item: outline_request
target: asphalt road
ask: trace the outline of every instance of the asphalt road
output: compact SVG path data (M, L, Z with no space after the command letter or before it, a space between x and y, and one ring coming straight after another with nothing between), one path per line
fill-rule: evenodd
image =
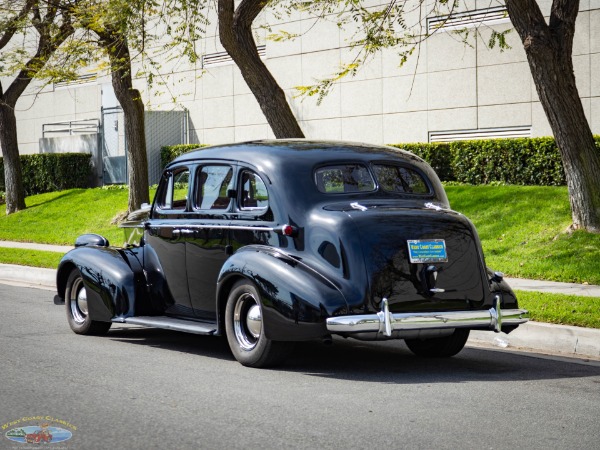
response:
M337 340L332 347L316 343L299 345L290 363L277 370L246 369L233 360L224 339L116 325L106 337L77 336L68 328L63 307L52 304L53 292L0 285L0 448L46 448L50 446L15 443L4 436L8 430L45 423L73 432L71 440L51 444L52 449L332 449L368 448L389 449L505 449L510 448L549 449L600 449L600 364L468 347L456 357L445 361L417 359L399 342L376 344Z

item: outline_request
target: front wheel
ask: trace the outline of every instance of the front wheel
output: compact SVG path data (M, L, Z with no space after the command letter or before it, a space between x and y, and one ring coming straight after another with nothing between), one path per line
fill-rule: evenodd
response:
M406 339L405 342L407 346L415 355L423 357L450 357L459 353L464 347L469 336L470 330L466 329L455 329L454 333L448 336L426 339Z
M65 299L66 311L68 322L72 330L77 334L100 335L107 333L111 326L111 322L92 321L89 315L87 293L83 280L83 278L78 270L74 269L69 276L66 287Z
M246 366L259 368L277 365L282 362L288 356L293 344L288 342L272 341L265 336L262 312L262 307L257 289L252 283L242 279L234 285L227 300L225 315L225 324L227 339L232 352L237 361Z

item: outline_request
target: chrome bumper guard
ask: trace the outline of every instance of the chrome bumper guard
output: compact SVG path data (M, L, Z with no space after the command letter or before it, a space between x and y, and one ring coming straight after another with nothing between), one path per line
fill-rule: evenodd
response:
M327 329L333 334L346 334L372 332L377 332L385 336L390 337L394 331L461 328L488 329L499 333L504 325L512 326L526 323L529 319L529 311L521 309L513 309L501 310L501 298L497 295L494 299L494 306L488 310L472 311L456 311L421 313L390 313L387 299L383 298L381 311L376 314L332 317L326 320Z

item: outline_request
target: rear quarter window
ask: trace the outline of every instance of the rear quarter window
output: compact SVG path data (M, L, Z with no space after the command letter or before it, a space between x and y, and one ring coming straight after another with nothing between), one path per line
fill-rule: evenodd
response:
M378 183L381 189L387 192L407 194L430 194L430 189L424 178L415 170L409 167L389 164L374 164L373 167Z

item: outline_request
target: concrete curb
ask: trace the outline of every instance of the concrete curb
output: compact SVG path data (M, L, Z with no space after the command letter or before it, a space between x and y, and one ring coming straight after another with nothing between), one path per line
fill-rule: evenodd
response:
M534 322L528 322L509 334L484 331L471 331L469 342L479 345L491 347L528 350L540 353L560 354L564 356L600 359L600 329L594 329ZM52 269L27 267L18 265L0 264L0 284L10 284L56 291L56 270ZM532 280L522 280L527 282Z
M557 282L525 279L513 278L505 278L510 287L515 290L530 291L549 293L558 293L570 295L596 297L600 297L600 286L596 285L588 285L572 283Z
M483 331L472 331L469 340L477 344L483 344L503 348L521 349L543 353L561 354L565 356L600 358L600 329L596 329L543 323L531 321L520 326L514 331L509 334Z
M53 269L29 267L7 264L0 264L0 283L15 284L52 290L56 290L56 275L57 271Z

